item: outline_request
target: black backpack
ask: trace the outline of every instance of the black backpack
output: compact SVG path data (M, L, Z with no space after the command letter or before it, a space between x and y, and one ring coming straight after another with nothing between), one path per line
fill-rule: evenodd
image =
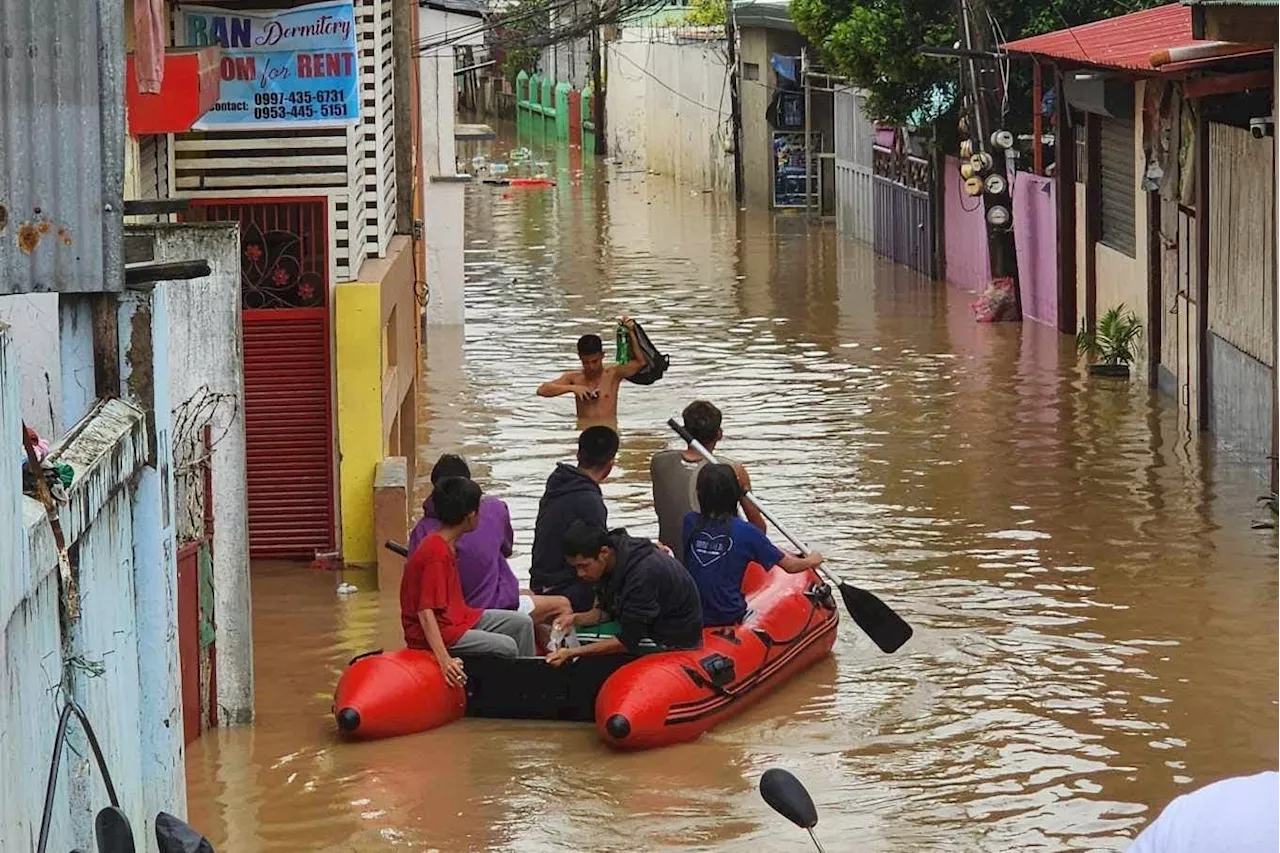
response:
M659 380L670 366L670 359L659 351L637 321L634 325L635 338L641 352L646 360L646 366L634 375L627 378L631 382L641 385L650 385Z

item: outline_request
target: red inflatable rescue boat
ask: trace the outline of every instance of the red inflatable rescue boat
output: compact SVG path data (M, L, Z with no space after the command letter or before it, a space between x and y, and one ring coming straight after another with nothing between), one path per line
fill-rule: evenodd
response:
M620 749L644 749L693 740L720 722L732 716L829 653L836 636L839 615L830 588L813 573L792 574L750 566L743 580L749 611L742 625L704 630L704 647L697 650L579 658L557 669L539 659L468 658L463 661L468 678L465 688L448 688L431 652L407 649L366 654L353 660L336 687L333 709L340 733L351 739L373 739L423 732L464 716L594 722L604 741Z

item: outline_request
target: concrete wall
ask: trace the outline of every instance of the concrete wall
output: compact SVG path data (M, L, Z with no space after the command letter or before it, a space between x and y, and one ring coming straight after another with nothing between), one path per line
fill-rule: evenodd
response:
M425 180L424 211L426 258L425 279L430 296L426 310L426 325L462 325L465 319L463 307L463 185L448 183L457 173L455 133L455 64L452 45L421 54L418 69L419 78L421 138ZM458 24L459 16L450 16L436 10L423 8L419 10L419 37L430 38Z
M1143 329L1152 328L1147 307L1147 243L1151 235L1147 227L1147 193L1142 191L1142 175L1147 170L1142 148L1142 107L1144 99L1144 83L1134 83L1134 124L1133 145L1134 167L1134 231L1136 235L1133 258L1099 242L1096 248L1098 264L1098 317L1104 315L1109 308L1122 304L1142 321ZM1134 365L1143 365L1147 360L1147 337L1145 333L1134 349ZM1084 207L1075 215L1079 222L1084 222ZM1143 372L1134 369L1135 376Z
M428 180L426 195L426 242L427 259L426 280L429 297L425 310L427 326L461 326L465 323L464 218L465 184L437 176Z
M731 96L727 84L724 41L673 43L651 40L652 30L623 30L623 39L608 44L609 77L606 98L610 154L621 163L671 176L695 189L732 193L733 186L732 136L729 121Z
M806 43L802 36L792 32L745 27L740 29L740 61L744 64L752 63L758 66L759 79L755 81L742 80L741 84L742 142L745 200L748 206L766 209L772 205L773 169L772 130L766 121L766 110L777 88L777 76L770 65L770 56L775 53L798 57ZM815 96L812 111L813 130L823 132L830 148L834 125L833 104L829 96ZM832 187L824 188L825 198L834 201L834 178L832 174Z
M1145 84L1139 81L1135 86L1133 155L1135 160L1134 181L1135 248L1133 257L1099 242L1093 249L1096 257L1096 305L1098 319L1111 308L1122 305L1137 316L1146 332L1151 327L1147 301L1149 280L1147 256L1150 234L1147 222L1147 198L1140 185L1146 168L1142 140L1143 117L1141 112L1145 94ZM1084 258L1088 250L1086 239L1084 186L1077 183L1077 228L1078 284L1077 288L1078 318L1085 316ZM1134 348L1136 367L1145 364L1148 358L1148 339L1145 333ZM1131 372L1135 381L1143 381L1145 371L1137 368Z
M59 511L60 528L77 557L67 601L79 601L79 611L60 621L58 558L50 525L40 504L21 496L17 465L0 472L0 556L6 567L0 583L0 850L30 850L39 828L42 788L63 696L71 697L85 710L101 744L114 783L142 850L155 850L153 818L160 809L181 816L186 812L176 635L172 486L166 455L170 427L168 406L153 406L169 394L167 324L162 285L156 295L126 294L119 302L121 398L93 404L91 412L54 445L50 457L74 468L68 501ZM61 766L50 849L92 848L92 815L107 802L84 738L74 723ZM0 328L0 429L8 436L18 435L20 374L12 337ZM59 325L66 329L80 325L69 320Z
M220 724L251 723L253 712L253 663L244 410L243 347L240 302L240 227L229 223L190 223L181 225L131 226L130 233L151 235L155 240L157 262L204 258L210 262L211 275L200 279L169 283L163 288L169 321L169 347L172 378L169 405L174 410L217 394L218 404L207 412L215 443L212 459L214 532L213 551L214 592L217 629L217 696Z
M50 345L58 340L59 319L57 294L49 293L0 296L0 322L9 325L20 382L17 390L22 420L43 437L51 439L61 431L63 425L59 418L62 379L57 348Z
M982 199L969 197L963 193L959 171L960 165L958 158L947 156L944 161L944 216L945 274L948 281L974 293L980 293L986 290L990 282L989 248L986 233Z
M344 561L353 564L372 564L377 560L373 534L373 490L375 469L384 454L381 442L372 437L383 435L381 379L381 293L378 283L351 282L337 285L333 309L337 398L337 428L340 464L339 473L342 522L342 552Z

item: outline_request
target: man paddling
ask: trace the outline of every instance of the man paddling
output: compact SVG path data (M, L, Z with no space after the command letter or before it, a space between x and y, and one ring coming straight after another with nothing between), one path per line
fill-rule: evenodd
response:
M630 360L624 364L605 367L602 339L596 334L583 335L578 341L577 350L582 369L564 373L556 379L542 384L536 391L539 397L555 397L573 393L575 399L579 428L591 425L616 426L618 391L623 380L635 375L646 366L647 362L637 340L634 321L623 316L619 321L627 328L630 341Z
M677 561L646 539L632 537L622 530L610 532L602 527L583 522L575 522L564 534L563 554L581 580L596 585L601 606L588 613L557 617L556 628L593 625L611 616L620 623L620 635L575 648L560 648L547 656L548 664L558 666L576 657L640 652L642 640L650 640L661 650L700 648L702 641L702 612L698 590L691 576Z
M707 462L690 446L685 449L661 451L652 457L650 468L654 505L659 521L659 540L670 549L683 564L685 552L682 532L685 516L699 508L696 485L700 470ZM709 401L696 400L683 410L682 419L687 432L712 454L723 436L721 411ZM758 507L743 497L739 503L748 522L763 533L767 530L766 520ZM745 468L719 454L718 460L734 468L743 496L751 490L751 480Z

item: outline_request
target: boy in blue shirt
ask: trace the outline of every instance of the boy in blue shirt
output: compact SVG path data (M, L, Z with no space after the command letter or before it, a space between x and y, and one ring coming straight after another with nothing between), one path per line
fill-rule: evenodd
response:
M702 604L704 627L727 626L740 623L748 610L741 586L747 565L753 561L768 569L778 566L788 573L802 573L818 567L823 561L822 555L812 551L807 558L783 553L756 527L738 517L737 510L743 493L733 466L725 464L707 464L698 473L696 488L700 511L687 513L683 522L684 562L698 589Z

